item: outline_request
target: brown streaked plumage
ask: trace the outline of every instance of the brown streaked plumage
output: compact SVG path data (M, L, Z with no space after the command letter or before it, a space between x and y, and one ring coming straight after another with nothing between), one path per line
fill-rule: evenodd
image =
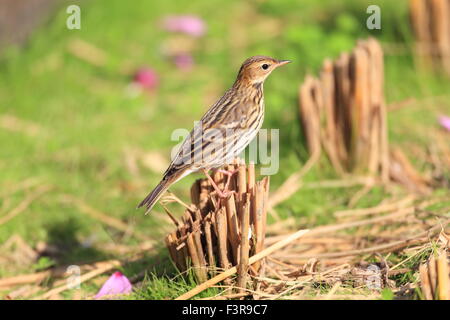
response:
M245 61L242 65L233 86L207 111L182 144L177 154L163 176L162 180L150 194L139 204L138 208L146 205L148 213L165 191L174 183L190 173L201 170L207 174L207 170L219 167L229 162L241 153L257 134L263 123L264 113L263 83L269 74L278 67L290 62L286 60L278 60L264 56L253 56Z

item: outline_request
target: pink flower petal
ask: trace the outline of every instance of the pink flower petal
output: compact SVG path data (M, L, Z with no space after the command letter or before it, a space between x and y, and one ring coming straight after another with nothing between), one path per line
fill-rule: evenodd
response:
M177 67L182 70L188 70L192 68L194 64L194 62L192 56L187 54L181 54L174 56L173 59L174 62Z
M159 83L159 78L156 72L153 70L149 68L141 68L134 74L133 81L143 88L151 90L157 87Z
M132 286L130 282L127 277L120 272L115 272L103 285L102 287L95 297L96 300L104 296L116 295L117 294L129 294L132 290Z
M164 19L163 26L167 31L184 33L195 37L199 37L205 34L206 28L205 24L203 20L195 16L189 15L183 15L179 16L170 16Z
M448 131L450 131L450 118L449 116L445 116L443 115L439 117L439 122L442 127Z

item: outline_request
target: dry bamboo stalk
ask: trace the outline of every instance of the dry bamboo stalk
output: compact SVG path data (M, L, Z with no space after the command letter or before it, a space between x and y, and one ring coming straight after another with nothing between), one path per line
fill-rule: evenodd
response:
M310 154L319 154L321 149L320 142L320 120L318 115L316 111L315 103L312 94L312 86L314 79L313 77L308 75L305 79L304 83L300 86L299 93L299 99L300 113L302 121L302 125L305 136L307 140L307 146Z
M230 177L229 190L237 190L237 186L238 186L237 182L238 176L238 172L239 164L236 162L236 164L232 164L228 165L228 169L227 170L232 173L232 176ZM236 159L234 160L237 161Z
M263 236L261 240L261 250L264 246L265 237L266 233L267 215L267 214L269 202L269 196L270 180L270 176L268 176L263 179L263 183L264 197L263 201L262 222L263 225L262 230L262 234Z
M418 37L419 43L429 43L431 39L431 35L429 26L431 25L429 19L429 14L428 9L426 3L427 0L410 0L410 12L412 23L416 36ZM423 52L423 50L420 51Z
M228 236L232 249L232 255L235 264L239 264L239 252L240 242L239 229L239 225L234 196L231 196L226 200L225 205L227 218L228 232Z
M370 139L369 146L370 144L369 153L369 161L367 166L370 175L375 176L378 174L380 166L380 155L381 157L380 150L379 138L380 132L380 125L379 127L380 120L378 110L372 110L375 111L371 116L370 123L370 131L369 135Z
M325 149L325 151L329 152L326 134L325 127L326 119L325 117L323 95L321 83L317 78L313 78L311 82L311 89L310 93L312 98L312 102L313 114L317 119L317 123L318 125L316 134L318 135L319 145L319 149ZM304 119L307 121L309 119Z
M189 251L187 247L185 240L184 242L184 247L183 245L179 251L178 249L178 255L183 267L183 270L187 270L188 269L188 265ZM182 230L182 235L187 238L188 232L187 234L187 230L183 229Z
M349 66L349 56L347 53L343 53L335 63L334 68L336 92L335 90L336 122L336 140L337 150L340 162L342 163L346 170L349 170L348 165L344 164L348 162L348 152L350 144L350 111L349 107L350 103L349 101L350 91Z
M438 275L438 279L439 299L442 300L450 300L450 286L449 269L447 255L446 251L443 251L439 254L437 263Z
M247 197L246 202L242 210L241 221L240 226L241 224L241 232L240 255L240 262L238 265L238 279L237 283L240 288L240 292L242 293L246 287L247 276L248 268L250 246L249 245L249 236L250 214L250 199L251 198Z
M208 206L209 198L209 193L211 190L210 185L208 180L204 179L203 179L199 181L200 188L199 205L199 209L202 211L207 210Z
M180 271L182 272L187 270L187 256L188 258L186 243L182 241L183 247L179 249L178 246L180 244L180 240L177 237L177 233L173 231L172 235L172 239L174 243L175 247L176 259L175 261L178 266L179 264Z
M431 6L432 33L432 37L434 41L434 44L438 52L436 58L440 61L438 62L444 69L444 70L450 74L450 20L450 5L447 0L431 0Z
M255 253L259 253L262 249L263 241L264 234L263 236L263 220L262 222L263 215L263 211L264 191L262 181L258 181L255 186L252 199L253 199L251 213L254 229L254 236L255 242L254 249L255 247ZM255 263L253 267L258 271L260 267L260 263Z
M442 69L450 75L450 61L449 57L450 51L450 2L447 0L410 0L410 14L416 40L416 49L420 67L434 67L437 71Z
M428 273L430 281L431 290L433 294L433 300L436 296L437 286L437 265L436 260L434 256L432 256L428 264Z
M176 265L176 266L181 272L181 269L177 262L178 261L177 256L177 254L174 242L173 243L172 235L170 234L168 234L165 239L166 245L169 249L169 253L171 257L172 261L174 261Z
M243 298L251 295L251 293L247 292L243 292L245 293L240 293L224 295L214 296L215 297L201 298L197 300L229 300Z
M226 279L237 272L237 267L232 267L213 278L201 284L184 294L174 300L185 300L189 299L212 286ZM290 243L298 239L308 232L307 228L306 230L300 230L280 241L269 247L265 249L259 253L249 258L249 265L251 265L267 256L280 249L284 247Z
M378 173L381 166L381 152L380 148L381 144L380 138L381 136L380 132L381 128L380 123L381 122L380 115L380 108L381 92L380 92L382 81L378 72L379 67L377 62L378 58L378 53L374 46L378 42L369 40L360 43L360 46L367 52L370 62L368 68L368 98L369 102L368 119L369 140L365 143L369 144L368 151L369 151L368 170L370 174L374 176Z
M335 106L334 102L335 90L334 84L335 82L335 78L333 70L333 62L329 59L324 59L323 65L321 73L320 78L322 89L323 98L324 106L324 110L326 117L326 126L327 136L333 146L333 152L335 152L334 145L335 147L336 141L333 139L336 137L335 128Z
M207 248L208 266L209 264L210 269L215 267L216 263L215 264L215 259L213 251L213 243L211 231L211 220L210 222L211 213L209 213L205 218L205 222L204 227L205 237ZM211 271L214 273L214 270Z
M194 222L190 211L188 210L187 209L184 213L183 217L184 223L188 228L190 231L191 229L192 231Z
M193 232L195 244L197 249L197 253L199 258L199 262L202 268L206 268L206 259L203 251L201 238L200 231L200 223L199 221L195 221L194 229Z
M382 101L380 107L380 115L379 113L380 121L380 150L381 156L380 154L381 161L380 166L381 164L381 178L382 182L387 183L389 182L389 165L390 161L389 156L389 149L387 121L387 112L386 105L384 101Z
M383 182L387 183L389 179L389 158L388 141L387 118L387 112L384 97L384 62L383 51L380 43L373 38L369 38L367 41L367 47L369 48L371 56L371 62L372 70L371 68L372 78L371 85L372 89L371 100L372 106L376 109L376 113L378 117L378 121L375 122L378 128L377 137L378 148L380 153L379 158L380 174Z
M325 122L324 115L323 102L323 98L322 87L320 82L317 78L313 78L312 80L311 87L311 93L313 101L313 108L315 109L315 113L317 114L319 122L319 130L318 134L319 134L321 138L321 143L323 139L323 131L322 129Z
M369 58L367 53L361 46L357 46L352 53L351 61L353 70L352 85L352 97L351 104L353 115L352 121L354 136L353 144L354 152L352 158L353 165L356 171L363 171L367 166L367 143L369 140L369 112L370 104L368 91L369 77Z
M246 169L245 165L239 165L238 170L238 184L237 189L238 187L238 193L241 194L246 193L247 191Z
M191 193L191 200L194 205L198 208L199 208L200 200L200 186L201 180L199 179L197 180L196 180L192 186L190 191Z
M195 217L195 221L199 223L200 224L202 220L202 215L201 217L200 209L199 211L198 209L194 211L193 214Z
M425 264L421 264L419 268L419 270L421 282L422 291L426 300L433 300L434 295L432 289L430 285L430 280L428 270L428 266Z
M337 141L336 135L335 118L335 78L333 70L333 64L330 59L325 59L320 76L320 82L323 105L324 129L322 143L327 151L331 162L338 173L343 174L344 171L340 162L336 147Z
M194 239L194 235L190 232L186 240L187 245L190 257L193 265L193 269L198 281L202 281L200 282L206 281L207 278L205 270L202 268L195 243Z
M255 184L255 164L252 162L250 162L247 169L248 173L248 177L247 175L248 180L248 184L247 192L253 193L253 191Z
M417 39L415 47L416 47L416 55L419 57L418 64L421 68L429 68L432 64L430 58L431 51L432 47L431 34L431 25L429 8L427 0L410 0L410 16L415 35Z
M169 211L165 205L162 205L165 212L168 216L170 220L170 221L174 223L176 227L179 227L180 224L173 214Z
M227 230L226 213L224 208L222 206L216 214L217 230L218 245L220 265L223 269L227 269L231 266L228 258L227 243Z

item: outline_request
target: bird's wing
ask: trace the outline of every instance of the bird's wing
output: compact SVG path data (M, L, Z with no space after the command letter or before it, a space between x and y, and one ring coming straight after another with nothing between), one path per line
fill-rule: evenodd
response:
M249 142L246 138L248 135L246 128L247 115L241 111L245 109L241 99L231 99L227 93L217 102L211 107L185 139L169 167L163 176L167 176L179 170L189 170L196 171L202 168L212 167L222 164L224 160L239 155L235 152L240 152Z

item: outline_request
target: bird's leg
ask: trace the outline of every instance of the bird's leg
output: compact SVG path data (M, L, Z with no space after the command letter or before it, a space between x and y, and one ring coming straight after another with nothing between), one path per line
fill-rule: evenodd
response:
M229 171L230 170L226 170L220 169L217 171L227 176L227 181L226 183L223 191L226 193L228 192L229 185L231 181L233 175L239 171L237 169Z
M224 189L224 191L220 190L220 189L214 181L212 177L209 175L207 170L206 169L202 169L203 172L215 190L221 199L222 198L227 198L234 192L229 192L228 190ZM227 187L228 183L226 186Z

